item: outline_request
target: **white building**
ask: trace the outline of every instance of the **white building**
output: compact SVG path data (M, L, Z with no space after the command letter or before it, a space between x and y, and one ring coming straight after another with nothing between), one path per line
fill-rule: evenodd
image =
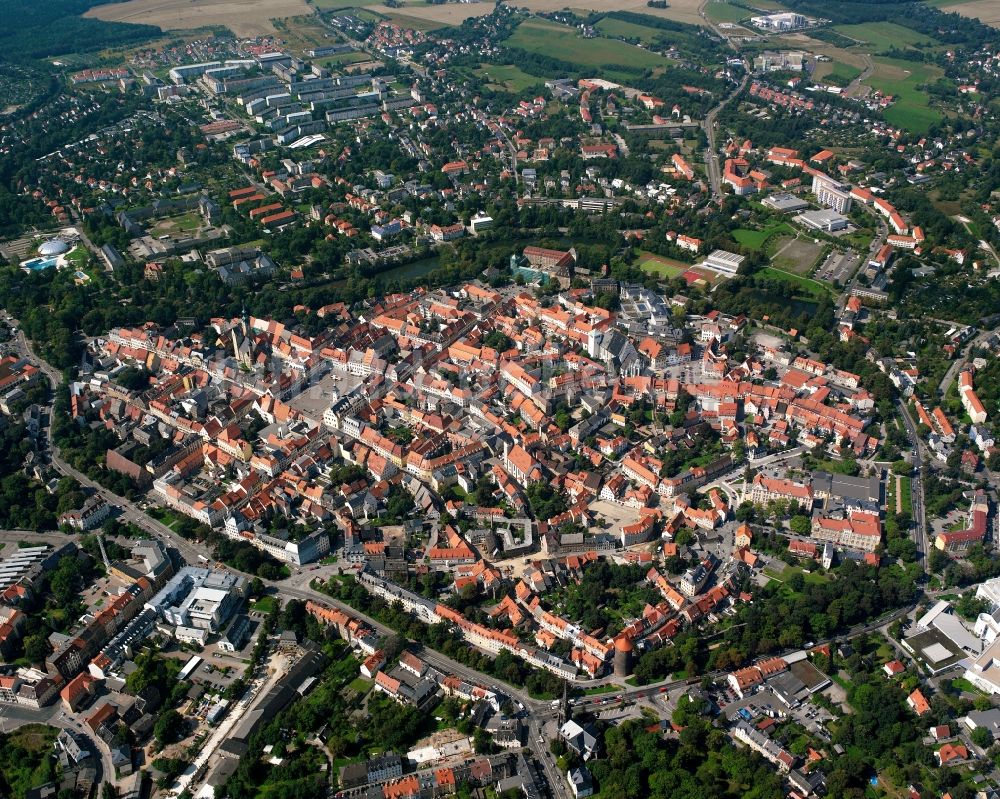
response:
M851 209L852 199L850 193L850 187L826 176L816 174L813 178L812 190L819 203L833 209L842 215L846 213Z
M701 265L701 266L726 275L735 275L746 258L741 255L723 250L717 249L707 256L706 260Z

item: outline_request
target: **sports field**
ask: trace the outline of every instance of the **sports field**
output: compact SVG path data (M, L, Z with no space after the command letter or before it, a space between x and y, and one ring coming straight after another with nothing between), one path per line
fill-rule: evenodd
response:
M808 276L812 271L823 250L823 246L817 243L811 238L782 238L770 240L768 250L774 253L771 259L771 265L779 270L793 273L800 276Z
M635 264L646 273L656 275L660 277L671 278L679 276L692 267L690 265L648 252L640 250Z
M574 28L537 19L529 19L519 24L513 35L504 42L507 46L544 55L584 67L600 67L617 64L643 68L652 68L665 65L667 61L662 57L637 47L615 40L603 38L584 39Z

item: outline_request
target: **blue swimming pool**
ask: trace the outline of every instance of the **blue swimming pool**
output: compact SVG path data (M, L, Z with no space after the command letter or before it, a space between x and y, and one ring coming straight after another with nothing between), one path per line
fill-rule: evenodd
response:
M21 268L27 271L41 271L55 266L57 262L57 257L38 257L21 263Z

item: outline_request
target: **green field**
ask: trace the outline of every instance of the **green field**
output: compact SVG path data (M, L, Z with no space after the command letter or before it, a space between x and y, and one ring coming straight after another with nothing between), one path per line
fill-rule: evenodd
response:
M901 476L899 479L900 490L899 499L899 503L901 507L901 512L912 518L912 506L911 483L911 478L907 476Z
M632 23L607 17L600 20L595 27L602 33L608 36L635 39L647 44L652 43L656 37L656 30Z
M732 231L732 237L740 245L755 251L762 249L770 238L777 235L786 234L795 235L795 230L785 222L778 222L770 225L762 230L754 230L743 228Z
M722 0L709 0L705 8L705 15L714 21L735 23L752 15L747 9L736 6Z
M891 22L870 22L861 24L847 25L838 25L833 27L834 31L855 40L869 44L877 52L888 50L892 48L909 47L920 45L934 45L936 41L911 29Z
M941 120L942 113L929 107L929 95L918 88L923 84L936 79L942 74L941 69L933 65L888 58L875 58L876 64L880 67L865 81L871 86L897 98L893 105L884 110L884 117L889 124L903 128L915 133L925 133L931 125Z
M354 51L330 56L315 60L315 63L327 68L340 66L348 64L353 64L371 60L371 56L367 53Z
M848 64L836 61L829 65L832 68L827 71L822 72L818 78L834 86L844 87L848 85L861 74L861 70Z
M594 68L617 64L644 69L665 66L668 62L663 57L620 41L604 38L584 39L574 28L545 21L530 19L520 24L512 35L504 42L507 46L547 56L583 67Z
M679 276L685 271L690 268L690 265L661 256L644 251L639 251L639 257L636 262L636 265L645 272L662 277L670 278Z
M773 267L765 267L756 274L771 279L784 281L793 284L803 296L807 296L817 300L829 294L829 288L822 283L805 277L780 270Z
M477 76L488 81L488 85L496 90L507 91L517 93L534 86L538 86L544 84L544 79L529 74L514 65L487 64L474 71Z

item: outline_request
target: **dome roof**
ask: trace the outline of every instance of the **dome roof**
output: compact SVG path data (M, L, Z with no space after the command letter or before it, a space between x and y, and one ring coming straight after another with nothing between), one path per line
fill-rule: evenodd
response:
M633 652L633 643L627 636L620 636L614 640L614 642L616 651L621 652Z
M63 254L69 250L69 245L62 239L56 238L45 242L40 246L38 251L41 256L54 256Z

